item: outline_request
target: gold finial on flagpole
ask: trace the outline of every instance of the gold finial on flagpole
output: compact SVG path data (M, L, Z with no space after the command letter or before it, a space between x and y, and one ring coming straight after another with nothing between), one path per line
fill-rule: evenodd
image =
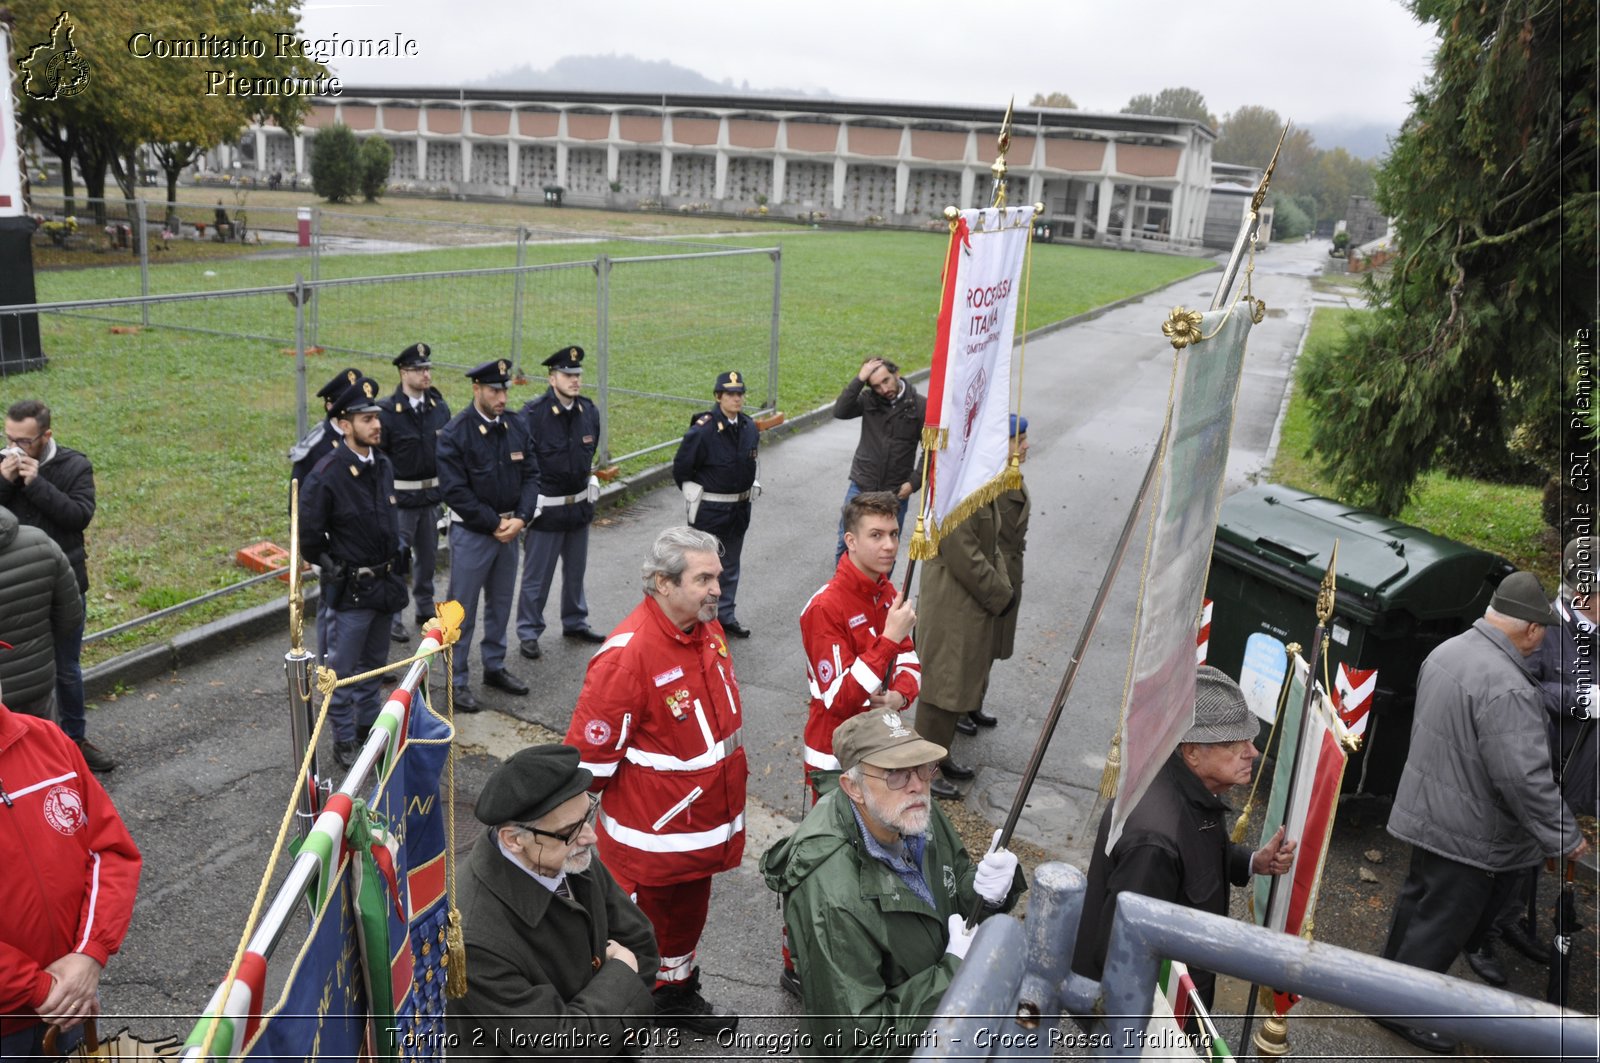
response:
M1336 537L1331 553L1329 564L1321 583L1317 599L1316 614L1320 625L1326 626L1331 618L1336 598L1336 571L1339 542ZM1314 681L1316 677L1310 677Z
M998 154L991 168L994 181L994 188L992 208L1004 208L1006 204L1007 172L1006 156L1009 149L1014 107L1014 96L1009 102L997 143Z

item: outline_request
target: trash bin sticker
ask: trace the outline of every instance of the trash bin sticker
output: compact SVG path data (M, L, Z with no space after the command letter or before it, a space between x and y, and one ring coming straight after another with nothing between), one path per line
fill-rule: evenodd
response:
M1348 646L1350 633L1349 629L1338 623L1332 624L1331 634L1332 640L1339 645L1344 646Z
M1239 682L1246 701L1252 712L1270 724L1276 717L1277 705L1287 672L1287 651L1284 643L1267 633L1257 632L1248 637L1245 648Z

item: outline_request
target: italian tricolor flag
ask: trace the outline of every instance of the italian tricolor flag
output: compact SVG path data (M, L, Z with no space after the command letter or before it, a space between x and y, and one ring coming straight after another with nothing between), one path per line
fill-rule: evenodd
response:
M1142 1058L1157 1059L1181 1058L1173 1047L1179 1043L1185 1027L1192 1020L1198 1036L1189 1039L1195 1059L1234 1060L1233 1055L1201 1002L1186 965L1178 961L1164 960L1160 969L1157 988L1146 1034L1147 1048Z

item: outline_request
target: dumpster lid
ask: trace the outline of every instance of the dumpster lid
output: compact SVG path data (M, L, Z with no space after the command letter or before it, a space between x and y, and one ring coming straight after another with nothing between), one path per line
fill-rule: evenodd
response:
M1325 569L1336 538L1339 544L1337 583L1339 591L1364 598L1380 609L1403 608L1421 618L1456 615L1474 607L1486 584L1492 588L1512 567L1499 556L1333 499L1280 485L1264 484L1242 491L1224 501L1219 517L1217 541L1288 569L1305 578L1318 582Z

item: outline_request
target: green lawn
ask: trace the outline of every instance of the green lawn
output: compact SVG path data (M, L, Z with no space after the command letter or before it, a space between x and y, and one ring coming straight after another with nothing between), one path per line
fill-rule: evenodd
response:
M1552 590L1557 582L1556 561L1547 544L1547 529L1540 512L1540 492L1537 487L1499 484L1450 476L1438 471L1427 473L1419 482L1412 501L1398 514L1401 520L1438 534L1502 555L1517 567L1534 570L1546 587ZM1271 471L1272 481L1337 498L1332 485L1323 475L1310 451L1311 427L1309 405L1297 387L1285 417L1279 449ZM1307 353L1335 348L1342 340L1345 320L1367 311L1323 307L1314 311L1306 344Z
M286 452L295 435L294 308L281 292L152 306L151 327L128 333L139 312L123 308L40 320L51 369L0 381L0 401L37 396L53 406L59 439L89 454L96 464L100 509L90 533L90 632L239 580L234 551L262 539L286 544ZM695 261L627 262L629 257L678 253L707 245L614 239L599 243L528 245L528 263L580 262L579 266L526 274L521 352L534 380L511 393L514 406L543 390L537 360L564 343L595 344L595 255L617 258L610 275L611 453L619 454L677 437L721 370L737 367L751 377L753 394L793 415L828 402L864 358L886 354L910 370L929 364L944 243L943 234L811 230L768 224L752 236L716 236L711 247L782 247L780 367L776 382L767 378L773 265L765 253ZM436 347L436 383L456 410L471 398L459 368L511 353L514 282L509 274L375 281L325 289L318 297L316 338L329 352L307 361L311 391L344 364L358 365L392 388L391 355L418 338ZM1039 326L1207 269L1210 261L1047 245L1034 249L1028 324ZM201 292L283 285L311 267L296 251L252 251L234 257L170 263L155 255L150 288L156 293ZM322 256L320 277L362 277L513 265L514 247L458 247L435 250ZM138 295L137 265L40 271L40 301ZM283 592L275 581L175 619L94 644L85 656L91 661ZM661 451L624 466L633 471L668 457Z

